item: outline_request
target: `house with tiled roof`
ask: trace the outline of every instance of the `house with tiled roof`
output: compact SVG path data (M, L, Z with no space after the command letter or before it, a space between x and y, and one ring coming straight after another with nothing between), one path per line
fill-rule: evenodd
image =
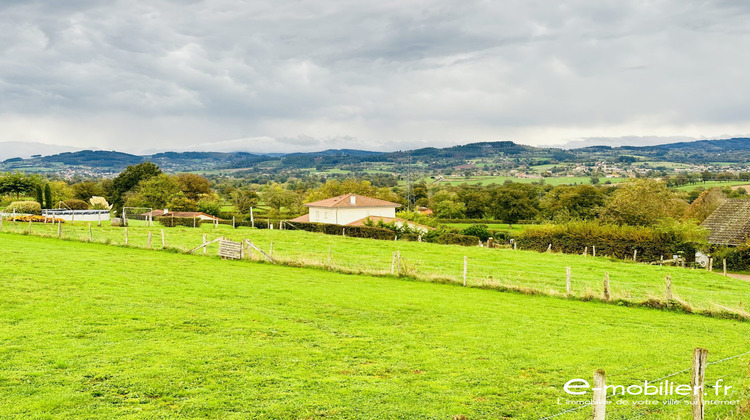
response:
M708 242L715 245L722 245L737 246L747 243L750 238L750 200L742 199L729 199L717 207L718 208L700 225L710 231Z
M402 206L400 204L365 196L350 193L334 197L305 204L303 205L308 208L308 214L289 221L292 222L307 222L346 225L366 219L368 217L381 217L395 219L396 209Z

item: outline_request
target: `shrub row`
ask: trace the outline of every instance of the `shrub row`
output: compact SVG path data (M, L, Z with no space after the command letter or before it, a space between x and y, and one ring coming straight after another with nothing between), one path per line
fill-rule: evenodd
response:
M287 221L286 225L301 230L336 235L343 235L351 237L390 240L394 239L395 235L392 231L383 228L364 226L345 226L329 224L302 222L288 223Z
M436 219L439 223L449 224L456 223L486 224L504 224L505 222L501 220L483 219L451 219L440 218Z
M16 219L17 222L21 222L48 223L65 223L65 220L60 218L45 218L44 216L36 215L27 215L23 216L17 216Z
M595 246L597 255L606 255L624 259L632 258L636 249L640 261L657 261L663 256L682 254L688 262L693 261L696 250L706 246L707 232L694 225L671 224L654 227L639 227L602 224L594 222L572 222L564 225L545 225L528 228L519 234L517 240L520 248L543 252L552 244L553 251L577 254L583 253L585 248Z
M178 226L189 227L198 227L203 221L199 219L195 219L191 217L157 217L156 220L157 222L166 227L174 227Z
M714 261L714 267L721 267L722 260L726 259L727 263L727 269L731 271L746 271L750 269L750 246L746 245L735 247L714 247L710 253Z

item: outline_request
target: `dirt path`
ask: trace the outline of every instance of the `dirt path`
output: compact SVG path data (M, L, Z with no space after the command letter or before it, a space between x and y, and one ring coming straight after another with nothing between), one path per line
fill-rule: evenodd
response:
M733 278L742 280L750 282L750 275L746 274L740 274L728 273L728 276Z

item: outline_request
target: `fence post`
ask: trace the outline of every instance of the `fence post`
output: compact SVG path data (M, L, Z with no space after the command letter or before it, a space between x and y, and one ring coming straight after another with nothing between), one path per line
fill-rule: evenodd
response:
M270 242L269 253L269 255L272 259L273 257L273 241Z
M254 222L253 209L251 206L250 210L251 226L253 229L254 227Z
M584 250L583 256L586 257L588 256L588 246L586 246Z
M129 245L128 244L128 228L126 227L124 228L124 232L125 246Z
M667 305L669 305L669 303L672 299L671 280L671 275L667 275L665 281L666 282L665 287L665 293L666 297Z
M704 385L705 373L708 350L701 348L695 348L693 353L691 373L691 388L693 391L691 397L693 420L704 420Z
M635 249L633 255L633 261L636 262L637 262L637 249Z
M572 275L571 271L571 267L567 266L569 267L566 267L566 294L569 296L571 293L571 279Z
M16 222L16 210L14 207L12 215L12 221L15 222Z
M592 247L592 256L595 257L596 257L596 249L595 245L593 246Z
M605 420L606 412L606 384L605 371L601 369L597 369L594 373L593 402L592 401L593 409L593 420Z
M513 249L514 251L517 250L517 243L515 240L513 243Z
M203 234L202 243L205 245L207 240L207 235L205 233ZM207 255L207 246L205 246L203 248L203 254L206 255Z
M391 272L391 275L394 275L395 269L395 265L396 255L394 251L392 254Z
M397 274L400 278L401 272L401 260L400 251L399 249L396 253L397 272Z
M93 238L92 229L91 223L88 223L89 241L89 242L93 242Z
M463 261L464 262L463 267L463 285L465 288L467 281L467 256L464 256Z
M61 221L58 221L58 230L57 234L58 238L61 238L62 234L62 226Z
M604 288L604 299L607 301L611 300L610 299L610 282L609 273L605 271L605 276L603 284Z
M161 229L161 230L162 248L166 248L166 241L164 229Z
M552 248L552 244L550 243L547 249L547 252L551 252Z
M98 226L101 227L101 212L97 212L98 218Z
M726 278L727 274L727 264L726 259L723 259L723 274Z
M151 249L152 247L152 233L150 230L148 233L148 248Z

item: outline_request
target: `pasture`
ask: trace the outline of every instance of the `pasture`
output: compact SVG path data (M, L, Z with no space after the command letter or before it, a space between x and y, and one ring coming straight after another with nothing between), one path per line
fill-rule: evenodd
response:
M609 384L638 384L686 369L694 346L708 347L710 362L747 352L750 323L612 305L428 283L237 261L2 233L0 239L3 250L2 293L0 297L0 417L109 418L436 418L509 418L536 419L568 411L562 385L572 378L590 378L593 369L606 369ZM720 378L735 388L729 396L710 398L739 401L739 405L707 406L709 418L744 418L748 412L748 354L709 366L706 374L707 384ZM635 406L631 403L609 407L608 419L643 417L651 419L689 418L688 405ZM555 418L560 419L589 419L587 407ZM689 383L687 371L670 378L677 383Z
M346 237L291 230L264 230L248 228L233 229L225 225L203 225L197 228L128 227L128 246L147 248L148 234L152 232L152 247L161 248L161 230L165 232L167 248L184 251L200 246L204 233L209 241L222 236L238 241L248 239L266 251L272 250L274 258L285 264L319 267L341 272L390 276L396 251L401 255L401 275L425 281L458 283L463 281L463 257L467 256L467 282L469 286L503 289L516 289L564 297L566 290L566 266L572 269L571 296L581 299L602 298L604 273L609 273L612 299L638 303L651 299L664 300L666 275L671 276L673 296L698 311L732 311L746 316L745 306L750 296L750 282L725 277L718 273L676 267L656 266L611 259L604 256L597 257L505 249L493 249L401 241L386 241ZM57 235L57 226L50 225L5 222L2 229L6 232L26 233L31 229L32 234L53 237ZM124 246L124 228L91 226L92 241ZM62 238L89 241L88 225L80 223L62 225ZM216 256L218 244L208 246L207 255ZM261 259L257 254L250 254L252 258Z
M447 176L438 182L441 184L451 185L472 184L488 185L495 184L502 184L507 181L519 183L542 183L554 186L565 185L572 185L591 184L591 177L558 177L536 178L520 178L509 176L463 176L457 177ZM600 182L602 185L608 181L611 183L619 183L628 180L628 178L607 178L601 177ZM429 179L425 179L425 182L431 182L435 183L436 181Z

